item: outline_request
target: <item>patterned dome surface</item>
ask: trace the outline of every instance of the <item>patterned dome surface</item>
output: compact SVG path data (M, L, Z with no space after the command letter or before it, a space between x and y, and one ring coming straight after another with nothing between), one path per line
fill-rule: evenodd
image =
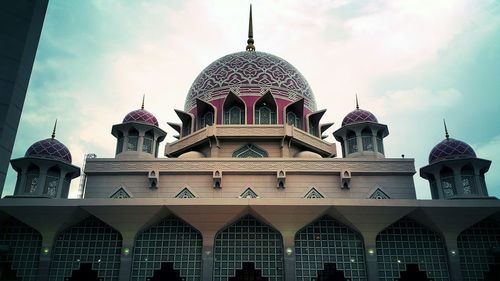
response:
M136 122L148 124L153 125L158 127L160 125L159 124L155 116L149 112L143 109L139 109L131 112L127 114L123 120L123 123L130 122Z
M442 141L435 146L431 151L429 155L429 164L442 160L462 158L473 157L477 157L474 151L469 145L464 142L451 138L449 138Z
M42 158L62 161L71 164L72 160L71 154L68 148L63 144L57 140L52 138L48 138L34 143L34 144L29 147L25 154L25 157L37 157Z
M373 122L378 123L378 121L376 117L370 112L365 110L360 109L356 109L345 116L342 122L342 126L343 126L356 123L367 122Z
M258 88L257 94L262 94L262 90L269 89L275 97L282 96L280 97L294 101L304 97L304 103L306 107L313 111L317 110L313 93L308 83L299 71L288 62L276 56L264 52L244 51L227 55L213 62L200 73L193 83L189 91L185 104L185 112L196 106L196 98L206 101L224 97L228 94L230 89L238 94L239 88Z

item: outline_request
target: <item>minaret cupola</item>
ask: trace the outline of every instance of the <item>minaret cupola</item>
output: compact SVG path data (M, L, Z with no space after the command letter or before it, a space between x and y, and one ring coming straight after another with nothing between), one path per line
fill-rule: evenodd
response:
M344 158L364 157L385 158L383 142L383 139L389 134L387 126L378 122L377 118L370 112L359 108L358 99L356 95L356 109L346 115L342 122L342 127L333 133L335 139L341 143L343 155Z
M166 132L159 128L159 124L155 116L144 109L144 95L140 109L132 111L125 116L121 124L112 125L112 135L117 138L116 153L116 157L137 158L156 158L158 155L159 143L164 140L167 134Z
M491 161L478 158L471 146L464 142L450 137L447 128L446 124L444 121L445 135L445 139L436 145L431 151L429 155L429 164L420 169L420 176L428 180L430 185L431 193L433 199L446 199L467 198L488 197L488 194L485 181L485 174L491 165Z
M36 142L28 148L24 157L11 160L11 165L18 174L17 180L13 197L31 197L54 198L68 198L71 179L72 180L80 175L80 169L72 164L72 157L69 149L55 138L57 120L56 120L51 138L44 139Z

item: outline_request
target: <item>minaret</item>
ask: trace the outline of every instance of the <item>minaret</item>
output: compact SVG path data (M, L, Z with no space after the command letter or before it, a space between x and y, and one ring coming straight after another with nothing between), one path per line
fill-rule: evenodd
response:
M247 42L246 51L255 51L254 41L253 36L253 32L252 13L252 5L250 5L249 22L248 34L248 38Z
M132 111L126 115L121 124L112 125L112 135L117 138L116 157L122 157L134 159L137 158L157 158L159 147L159 143L166 137L167 133L159 128L159 124L155 116L144 109L145 99L145 95L143 95L142 101L140 109Z
M355 99L356 105L355 110L346 115L342 122L342 127L333 133L335 139L341 143L343 155L344 158L354 158L358 157L369 158L385 158L383 139L389 134L387 126L378 122L377 118L370 112L360 108L357 93Z
M433 199L448 199L465 198L488 197L488 194L485 181L485 174L490 167L491 161L478 158L472 148L466 143L456 139L450 138L446 122L443 118L445 139L436 145L431 151L429 157L429 164L420 169L420 176L428 180L430 185L431 193Z
M16 184L13 197L29 197L52 198L68 198L70 184L71 180L79 176L80 172L80 168L71 164L72 160L71 154L67 147L56 139L56 135L57 119L56 119L51 136L52 137L36 142L26 150L25 157L11 160L11 165L18 174L18 178Z

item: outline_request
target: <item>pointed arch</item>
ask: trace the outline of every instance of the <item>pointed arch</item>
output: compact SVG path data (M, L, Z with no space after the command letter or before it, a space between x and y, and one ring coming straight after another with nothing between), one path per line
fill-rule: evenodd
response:
M263 277L270 281L274 281L283 280L283 240L280 232L268 225L260 221L250 214L247 214L235 222L220 230L215 236L214 257L214 281L221 281L225 280L236 275L236 270L241 270L245 262L253 262L256 270L261 270Z
M254 104L253 111L254 109L254 118L253 123L256 124L264 125L277 124L277 105L275 100L273 96L269 90L268 92L258 99Z
M334 266L344 278L352 280L365 280L356 278L366 276L366 270L363 238L359 233L351 228L327 215L324 215L301 229L295 235L296 281L309 281L328 270L328 267Z
M421 270L424 270L428 276L433 276L435 281L445 281L449 279L447 256L444 240L439 234L407 217L403 217L379 233L376 238L376 244L377 260L379 268L386 268L386 270L380 271L380 280L385 281L391 281L401 277L401 273L405 271L407 264L417 264Z
M87 263L98 272L98 277L104 280L113 280L118 279L119 275L122 245L122 235L116 230L94 216L90 216L85 219L59 233L54 244L49 275L49 280L64 280L65 277L71 276L73 270L78 270L81 264Z
M42 236L38 231L18 220L12 217L10 217L0 224L0 245L8 248L7 252L2 252L0 256L0 261L10 266L12 271L15 271L15 273L20 280L35 280L38 275L38 271L40 256L40 252L42 245Z
M196 115L197 121L197 130L202 129L207 126L211 126L215 124L216 124L217 120L216 119L217 114L217 110L213 105L198 98L196 99L197 117Z
M302 98L298 100L289 104L283 109L284 111L284 118L285 122L284 123L295 127L301 129L303 129L303 125L304 103L304 98Z
M171 267L174 271L178 271L180 277L186 280L200 280L202 264L202 234L195 228L181 219L173 215L169 215L156 223L144 229L137 234L135 241L134 250L132 258L132 271L130 280L134 281L147 280L153 276L155 272L166 266Z
M223 124L232 125L239 125L246 124L246 106L244 101L239 97L231 91L226 97L223 104Z

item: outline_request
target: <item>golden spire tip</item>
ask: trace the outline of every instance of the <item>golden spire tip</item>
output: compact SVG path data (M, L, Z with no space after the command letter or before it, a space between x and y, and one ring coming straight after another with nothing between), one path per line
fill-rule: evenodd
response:
M141 110L144 110L144 104L145 98L145 94L143 94L142 105L141 106Z
M358 97L356 93L356 109L359 109Z

